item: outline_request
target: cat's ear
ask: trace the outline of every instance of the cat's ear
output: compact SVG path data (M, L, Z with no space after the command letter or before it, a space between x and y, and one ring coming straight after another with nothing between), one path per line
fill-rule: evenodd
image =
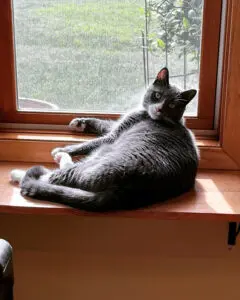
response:
M186 106L195 96L197 92L195 89L191 89L186 91L185 91L180 94L180 98L181 98L180 100L182 103L183 101Z
M155 79L154 83L160 84L162 86L168 87L169 85L169 72L167 68L165 67L161 69L157 75L156 79Z

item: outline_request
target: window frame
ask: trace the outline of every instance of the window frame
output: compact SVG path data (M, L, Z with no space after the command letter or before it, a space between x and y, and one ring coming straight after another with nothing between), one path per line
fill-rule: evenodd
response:
M225 39L222 62L223 66L221 73L222 77L221 101L219 121L219 136L214 140L206 142L201 136L197 137L197 141L200 149L200 168L205 169L212 169L229 170L233 172L240 169L240 130L237 129L240 127L240 120L239 116L240 108L240 93L239 76L240 54L240 0L229 0L225 1L226 11L224 38ZM1 149L0 156L0 161L12 161L39 163L53 162L50 153L53 148L76 142L80 142L92 137L82 135L78 136L74 135L65 135L60 133L57 135L55 131L48 132L24 130L19 129L11 131L7 129L0 129L0 145Z
M0 28L5 30L0 30L0 45L2 54L0 57L0 64L2 67L0 71L0 123L45 124L66 125L75 117L93 117L113 119L117 119L121 116L119 114L93 113L84 113L46 112L34 112L18 111L16 101L17 97L16 78L15 56L14 49L14 31L12 19L13 17L11 0L0 1ZM188 127L193 129L210 130L214 129L215 104L218 66L218 57L220 38L222 0L204 0L203 14L202 37L200 75L199 88L198 117L186 117L186 123Z

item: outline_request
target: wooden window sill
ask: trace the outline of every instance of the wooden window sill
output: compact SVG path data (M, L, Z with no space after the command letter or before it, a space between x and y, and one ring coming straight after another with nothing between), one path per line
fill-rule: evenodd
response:
M0 127L0 141L12 140L13 141L39 141L58 142L73 143L78 142L82 142L94 138L95 134L73 133L69 131L43 130L31 130L21 129L23 130L1 129ZM199 146L218 146L219 144L214 135L204 136L204 137L199 135L197 138L197 142Z
M155 205L149 208L132 211L100 214L93 213L89 213L70 208L65 206L24 198L20 194L20 190L18 186L14 186L9 183L9 173L12 169L17 168L25 169L33 165L29 163L7 162L0 163L0 213L19 214L35 214L62 215L99 216L120 217L158 219L192 219L213 220L236 221L240 221L240 171L223 171L203 170L199 171L197 178L195 189L188 193L165 203Z
M52 163L53 161L50 152L56 147L61 147L67 144L83 142L92 138L95 136L82 134L75 135L68 132L42 131L36 131L22 130L17 132L16 130L0 130L0 144L1 150L0 157L0 161L32 162L35 163ZM197 143L200 149L201 158L200 163L200 169L221 169L238 170L239 166L227 155L220 146L219 142L212 137L203 137L197 136Z

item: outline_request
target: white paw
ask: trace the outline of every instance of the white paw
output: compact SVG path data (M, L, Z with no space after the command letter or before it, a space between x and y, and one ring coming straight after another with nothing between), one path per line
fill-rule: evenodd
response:
M62 148L58 147L58 148L53 149L51 153L51 154L54 158L56 154L60 152L64 152L64 148Z
M57 152L54 157L55 163L56 161L59 165L62 160L67 161L72 161L71 157L68 153L62 152Z
M14 183L19 183L25 175L26 173L26 171L17 169L15 169L11 171L10 174L10 181Z
M76 118L72 120L69 124L70 129L73 130L80 132L84 132L86 128L86 124L84 120L80 118Z
M55 162L56 162L60 165L60 169L62 169L73 165L73 162L71 157L68 153L62 152L58 152L54 157Z
M56 163L59 164L60 164L61 158L62 160L62 154L63 156L64 152L56 152L58 153L54 154L53 158ZM52 155L53 153L55 149L52 151Z

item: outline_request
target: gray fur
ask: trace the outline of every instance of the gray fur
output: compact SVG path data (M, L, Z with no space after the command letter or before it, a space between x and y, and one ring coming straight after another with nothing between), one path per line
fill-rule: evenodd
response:
M129 209L141 207L177 196L189 190L194 186L198 163L198 154L193 135L183 124L182 119L186 106L196 94L195 90L181 92L176 88L171 86L168 80L169 76L167 68L163 68L158 74L156 79L146 92L142 107L127 114L117 122L102 121L97 119L75 119L70 124L72 129L78 130L78 126L84 123L84 131L97 132L103 136L78 145L71 145L64 148L58 148L53 150L54 155L59 151L67 152L72 156L83 154L88 154L85 158L66 169L57 169L51 173L47 182L42 181L43 175L51 171L41 167L34 167L28 170L21 183L21 194L35 198L48 200L69 205L81 209L95 211L103 211L121 209Z

